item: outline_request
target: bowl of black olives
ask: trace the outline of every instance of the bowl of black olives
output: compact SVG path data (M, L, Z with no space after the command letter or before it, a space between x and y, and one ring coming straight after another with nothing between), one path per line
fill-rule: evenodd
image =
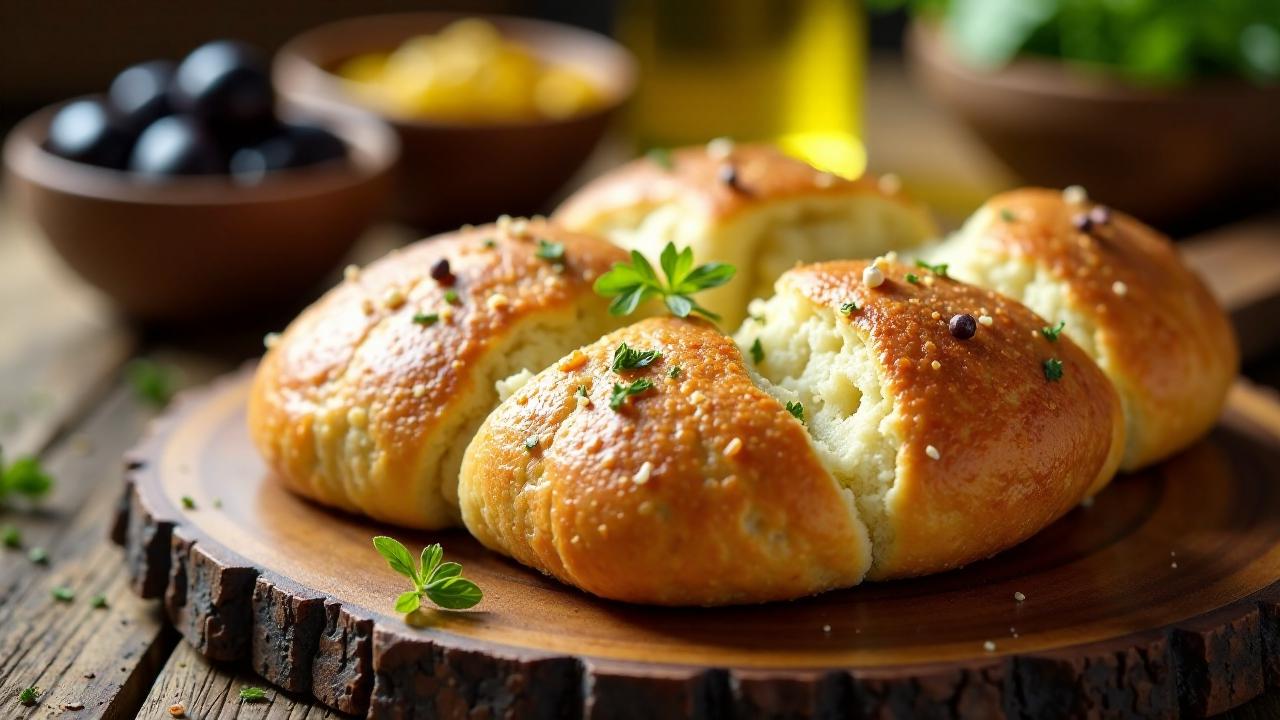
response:
M372 114L305 111L277 100L265 59L246 44L217 40L197 48L180 62L150 61L122 70L105 94L76 98L44 109L21 121L4 143L5 164L20 205L26 209L67 264L110 297L128 314L150 320L174 320L234 312L267 302L294 301L328 273L385 207L400 143L392 130Z

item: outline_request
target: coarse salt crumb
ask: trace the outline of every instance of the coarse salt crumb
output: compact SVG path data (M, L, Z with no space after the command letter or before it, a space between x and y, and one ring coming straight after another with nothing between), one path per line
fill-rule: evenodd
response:
M590 398L586 396L579 393L576 393L575 395L577 407L582 408L588 407L592 404Z
M1088 195L1085 188L1079 185L1072 185L1065 188L1062 193L1064 201L1073 204L1079 204L1088 200Z
M933 311L930 315L931 319L938 320L941 318L941 314L937 311Z
M358 265L352 264L347 266L344 268L343 275L344 279L348 281L353 282L359 279L361 271Z
M723 452L726 457L733 457L740 453L743 446L742 440L737 437L733 437L725 447Z
M632 480L636 485L644 485L649 481L652 470L652 465L649 461L645 461L636 473L633 475Z
M996 643L990 640L988 640L983 643L983 647L984 651L989 652L994 652L996 649Z
M900 178L895 174L889 173L880 177L878 181L878 187L884 194L892 195L896 194L901 191L902 185Z
M1015 601L1019 603L1024 602L1026 598L1025 594L1019 591L1015 591L1013 595Z
M504 232L510 229L512 219L510 215L504 214L499 216L496 222L496 225L499 230Z
M733 140L727 137L718 137L709 141L706 146L706 151L709 156L717 160L726 160L731 154L734 148L734 144Z
M265 334L263 341L264 346L268 349L272 348L280 341L280 334L275 332Z
M936 371L941 369L942 366L939 360L934 360L931 364L932 369Z
M927 456L934 460L940 460L940 453L936 447L932 445L928 445L925 450Z
M451 305L445 304L439 308L437 313L441 321L447 323L451 321L455 313Z
M871 288L879 287L883 284L884 280L883 272L876 265L871 265L864 269L862 278L864 283Z
M580 536L575 534L570 540L571 544L578 544L580 541Z
M574 350L571 354L560 362L558 366L559 370L566 372L580 368L587 363L587 355L580 350Z
M509 229L511 234L515 237L520 238L527 237L530 231L528 219L522 218L515 218L510 222Z
M830 624L824 624L822 630L823 628L823 632L829 634L832 630L832 628Z
M363 298L361 302L361 309L365 315L372 315L375 309L374 305L371 299L367 298Z
M694 390L689 396L689 401L696 404L700 403L705 400L705 396L700 390Z
M487 298L486 305L490 310L495 310L508 305L509 303L507 296L501 293L494 293Z
M465 364L460 360L455 360L451 362L451 367L454 369L461 369Z
M607 535L608 531L607 525L603 523L600 523L597 528L598 533L602 535Z
M427 389L425 384L419 383L412 386L412 393L413 397L418 398L423 397L426 393Z
M817 175L814 180L815 185L820 188L830 188L835 184L837 177L831 173L827 172L822 172Z
M979 316L978 323L986 327L990 327L994 324L994 320L991 316L983 314Z
M1119 296L1125 296L1128 290L1127 285L1121 281L1117 281L1112 284L1112 289L1115 294Z
M364 427L367 423L368 419L368 413L363 407L354 407L349 410L347 414L347 419L349 424L355 427L360 428Z
M404 305L405 301L405 296L399 288L393 287L387 290L383 298L383 303L386 308L390 310L394 310Z

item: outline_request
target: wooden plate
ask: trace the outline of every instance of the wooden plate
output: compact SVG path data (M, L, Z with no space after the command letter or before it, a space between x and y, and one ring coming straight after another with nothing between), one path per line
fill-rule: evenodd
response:
M247 369L182 398L129 460L129 485L113 536L124 547L133 585L145 597L163 597L167 614L190 643L213 660L247 659L266 680L344 711L394 717L866 717L878 715L948 717L1166 716L1211 714L1239 705L1280 682L1280 403L1244 383L1235 386L1223 422L1205 441L1156 469L1118 480L1089 507L1081 507L1018 548L959 571L922 579L863 586L796 602L722 609L653 609L594 599L482 549L461 532L431 534L394 529L329 511L288 494L271 481L248 439L243 417L250 379ZM487 593L475 611L429 613L412 627L391 606L406 585L371 548L370 536L390 532L414 549L437 539Z

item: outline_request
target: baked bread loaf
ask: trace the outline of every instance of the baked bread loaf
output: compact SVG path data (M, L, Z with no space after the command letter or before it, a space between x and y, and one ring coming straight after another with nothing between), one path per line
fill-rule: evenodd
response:
M498 401L495 383L523 369L540 369L572 349L620 325L606 312L608 302L591 291L593 281L626 253L601 239L569 233L542 222L521 219L457 232L418 242L355 272L299 316L267 352L256 372L249 404L250 436L275 474L289 489L322 503L405 526L436 529L458 524L457 479L462 453L471 434Z
M1093 358L1116 386L1125 412L1127 444L1121 469L1136 470L1177 452L1209 430L1218 417L1239 362L1237 346L1227 316L1194 273L1183 264L1168 238L1131 217L1090 202L1078 188L1064 192L1042 189L1022 189L993 197L931 255L936 262L946 262L952 276L998 291L1024 303L1054 326L1064 322L1063 331Z
M1037 332L1045 321L1011 299L882 259L873 268L863 261L802 266L783 275L773 296L732 342L701 321L653 318L615 332L539 373L496 409L477 432L464 457L459 494L465 526L485 545L599 596L642 603L714 605L788 599L860 582L943 571L986 557L1026 539L1106 484L1114 472L1123 443L1120 405L1114 390L1092 361L1067 337L1052 341ZM616 357L640 365L655 350L644 366L614 371Z
M570 229L603 235L625 248L638 250L656 265L662 248L670 241L680 248L691 247L698 262L726 262L738 268L737 276L726 285L699 295L699 303L722 316L723 327L733 328L743 319L749 299L770 296L775 279L799 262L874 256L887 251L912 248L939 234L928 213L908 199L889 178L882 182L867 176L853 182L819 170L768 145L736 145L720 139L707 145L674 150L667 154L637 159L592 181L566 200L553 217Z

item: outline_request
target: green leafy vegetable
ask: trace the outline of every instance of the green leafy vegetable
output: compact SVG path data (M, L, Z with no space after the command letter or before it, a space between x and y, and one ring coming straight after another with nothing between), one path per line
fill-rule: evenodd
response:
M6 467L2 453L0 453L0 502L3 502L8 495L13 494L19 495L31 500L39 500L49 492L53 484L53 478L45 472L37 458L28 456L18 458Z
M860 308L855 301L850 301L845 303L840 306L839 311L842 315L849 316Z
M262 702L267 700L267 692L261 688L253 686L245 686L240 689L238 694L241 701L248 702Z
M0 541L6 548L15 549L20 548L22 543L22 538L20 530L16 527L11 525L6 525L0 531Z
M178 374L175 368L148 358L137 358L129 363L126 369L126 376L138 400L156 407L163 407L169 403L178 383Z
M758 365L764 360L765 352L762 346L760 339L756 338L750 347L750 353L754 363Z
M1061 360L1056 358L1050 358L1043 361L1043 370L1046 380L1053 382L1058 381L1063 375L1063 364Z
M665 170L672 170L674 165L670 150L665 148L656 147L649 150L646 154L647 158Z
M565 248L563 244L551 242L545 239L539 238L537 242L537 248L535 252L536 257L553 263L560 264L564 263Z
M913 284L920 284L920 280L918 275L914 273L908 273L904 276L907 282Z
M462 566L455 562L443 562L443 548L437 543L423 547L417 567L408 551L398 540L384 536L373 537L374 548L385 558L392 569L410 580L413 585L413 590L403 592L395 600L395 611L406 614L419 610L423 596L440 607L453 610L470 608L480 602L483 596L482 591L475 583L462 577Z
M1052 327L1046 326L1041 328L1041 332L1044 337L1051 342L1055 342L1057 341L1065 326L1065 321L1060 321L1056 327Z
M931 264L921 259L917 259L915 263L917 267L924 269L940 277L948 277L948 272L949 264L945 263Z
M612 371L616 373L626 370L632 370L646 367L662 357L661 352L655 349L642 351L629 347L624 341L615 350L611 367Z
M795 402L786 402L786 409L791 415L802 423L805 423L804 409L802 403L795 401Z
M60 602L68 603L74 600L75 596L75 592L70 587L64 586L59 586L52 589L51 594L54 599Z
M18 697L19 702L26 706L31 706L35 704L42 692L37 686L32 685L25 688L20 691Z
M652 383L648 378L641 378L625 385L615 383L612 388L609 404L610 408L617 411L633 396L638 395L654 387Z
M670 378L678 378L682 372L682 367L678 365L673 365L668 369L667 376Z
M96 594L91 598L90 603L91 607L95 609L104 609L108 607L108 602L106 596L102 594Z
M679 317L687 317L692 311L717 321L719 316L697 304L691 297L694 293L724 285L735 275L735 267L722 263L708 263L695 267L691 247L678 252L673 243L668 243L660 255L660 265L667 278L664 283L647 259L637 251L631 251L631 263L618 263L594 282L594 291L601 296L614 298L609 307L610 314L620 316L631 315L644 300L661 297L671 313Z
M424 313L418 312L413 316L412 321L417 324L429 327L439 321L439 313Z
M457 291L452 289L449 289L444 292L443 296L445 301L450 304L458 304L460 301L460 297Z
M181 503L183 508L189 510L194 510L196 506L195 500L190 496L185 495L181 497Z

